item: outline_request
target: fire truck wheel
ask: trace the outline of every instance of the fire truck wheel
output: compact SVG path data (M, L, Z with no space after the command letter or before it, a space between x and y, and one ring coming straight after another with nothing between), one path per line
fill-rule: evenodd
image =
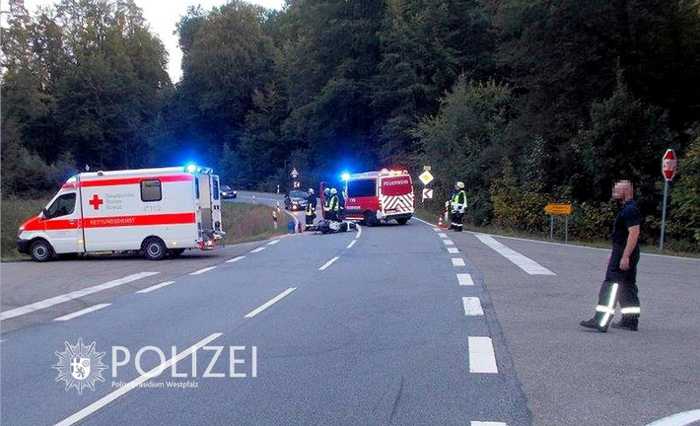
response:
M186 250L181 248L179 249L173 249L169 250L170 256L174 258L177 257L181 256L184 252Z
M160 260L164 258L167 253L167 250L165 245L161 239L156 237L150 237L144 241L143 246L144 255L146 259L153 260Z
M31 244L30 253L33 260L40 262L44 262L50 260L53 255L53 251L51 245L46 241L42 239L39 239Z
M407 224L407 223L409 219L407 218L398 218L400 219L396 219L396 220L399 225L403 225Z
M376 214L372 212L368 211L364 213L364 219L363 221L366 226L371 227L376 226L377 222Z

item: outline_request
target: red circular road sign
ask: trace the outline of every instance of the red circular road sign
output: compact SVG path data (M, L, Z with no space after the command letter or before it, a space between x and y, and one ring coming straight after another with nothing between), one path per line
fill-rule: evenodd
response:
M663 176L667 181L671 181L675 176L677 168L677 158L675 153L672 149L668 149L665 153L662 158L662 172Z

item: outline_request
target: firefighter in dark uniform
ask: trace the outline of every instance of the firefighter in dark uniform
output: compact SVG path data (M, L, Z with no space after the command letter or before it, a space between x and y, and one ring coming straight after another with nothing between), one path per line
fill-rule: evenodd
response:
M322 218L327 219L328 219L329 211L329 205L331 196L330 192L330 188L326 187L323 192Z
M313 190L311 187L308 191L308 195L307 200L305 211L305 230L308 230L313 224L314 220L316 217L317 200Z
M330 198L328 202L328 214L327 219L333 221L340 221L340 201L338 193L336 188L330 188Z
M606 332L614 315L617 301L620 305L622 318L619 322L612 324L612 327L637 331L640 312L640 304L636 282L637 265L640 257L638 241L640 231L641 215L636 203L633 198L633 187L631 181L623 180L616 183L613 189L613 198L621 202L623 206L615 219L612 236L612 252L609 259L605 279L601 287L595 314L592 319L581 322L581 326L596 329L602 332Z
M453 229L457 232L463 232L463 219L467 204L467 200L464 182L458 181L455 185L455 190L452 194L447 204L450 212L450 225L449 229Z

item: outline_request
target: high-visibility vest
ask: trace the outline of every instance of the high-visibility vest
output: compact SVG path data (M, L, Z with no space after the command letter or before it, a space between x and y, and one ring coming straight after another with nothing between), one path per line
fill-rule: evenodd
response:
M466 192L464 190L460 190L456 192L455 192L452 197L451 204L452 208L454 209L458 207L462 207L466 208L467 204L466 196Z
M315 214L315 210L313 207L313 203L312 205L311 201L308 201L306 206L305 213L307 216L311 216Z
M331 196L328 209L330 211L338 211L339 209L339 198L337 194Z

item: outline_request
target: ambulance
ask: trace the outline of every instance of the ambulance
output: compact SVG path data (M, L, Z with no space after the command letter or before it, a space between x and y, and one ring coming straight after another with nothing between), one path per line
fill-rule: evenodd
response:
M46 261L60 254L138 251L148 259L159 260L169 255L178 256L188 249L212 249L223 236L219 179L210 168L189 165L184 167L178 167L81 173L68 179L58 192L38 215L24 222L19 229L17 244L18 251L30 255L35 261Z
M361 221L370 226L383 222L394 220L401 225L405 225L414 213L414 195L411 175L405 170L393 170L383 169L379 171L374 171L352 174L348 174L343 177L345 184L343 197L345 201L344 210L344 219Z

